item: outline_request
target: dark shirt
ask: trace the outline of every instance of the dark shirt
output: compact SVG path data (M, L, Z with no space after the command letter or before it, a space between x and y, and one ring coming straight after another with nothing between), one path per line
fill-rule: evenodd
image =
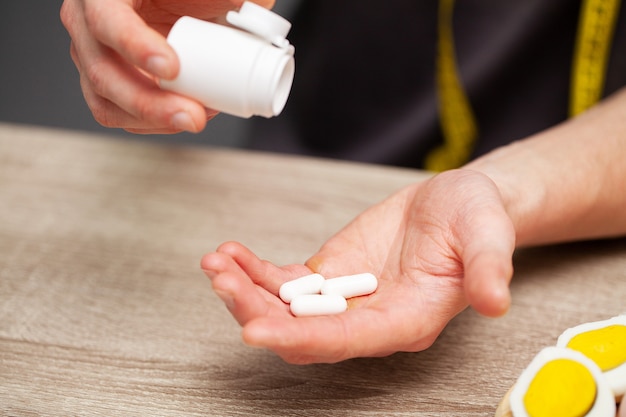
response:
M343 0L316 0L305 2L294 18L290 39L296 48L296 74L292 91L284 111L278 118L254 120L250 146L257 149L421 168L427 153L442 142L434 81L437 34L437 0L391 0L383 1ZM567 118L572 62L581 2L573 0L457 0L454 13L454 39L460 76L478 123L479 135L472 157L553 126ZM622 7L618 19L606 82L605 96L626 85L626 7Z

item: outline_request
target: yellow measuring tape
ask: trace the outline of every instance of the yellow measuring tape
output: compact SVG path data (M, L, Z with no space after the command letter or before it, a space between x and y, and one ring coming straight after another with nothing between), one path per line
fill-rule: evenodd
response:
M580 114L600 100L603 91L606 74L606 69L611 48L611 44L620 4L620 0L583 0L575 49L574 62L572 68L572 78L569 114L573 116Z
M425 162L426 169L440 171L459 166L469 160L478 131L470 103L460 81L455 56L452 21L454 8L454 0L440 0L438 16L438 49L436 65L436 84L438 95L439 113L444 140L444 144L427 155Z
M469 101L461 83L455 56L453 26L454 0L439 0L438 25L438 49L436 65L436 84L438 97L440 121L444 140L443 144L429 153L425 160L425 168L432 171L441 171L458 167L469 160L478 135L478 127ZM574 116L584 111L598 102L602 96L611 44L620 4L620 0L582 0L572 68L569 110L570 116Z

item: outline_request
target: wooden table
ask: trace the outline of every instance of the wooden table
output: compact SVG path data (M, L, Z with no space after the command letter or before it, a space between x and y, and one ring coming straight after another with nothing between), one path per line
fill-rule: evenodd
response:
M364 209L405 184L425 178L425 173L402 169L200 147L165 146L85 134L0 124L0 416L334 416L492 416L501 397L537 352L553 342L563 329L583 322L607 318L626 311L626 240L617 240L572 244L520 251L515 256L514 306L504 319L484 319L469 309L452 321L433 347L421 353L401 353L382 359L355 359L332 365L290 366L268 351L250 348L241 343L239 327L212 291L198 264L201 256L225 240L239 240L275 263L303 262L324 240Z

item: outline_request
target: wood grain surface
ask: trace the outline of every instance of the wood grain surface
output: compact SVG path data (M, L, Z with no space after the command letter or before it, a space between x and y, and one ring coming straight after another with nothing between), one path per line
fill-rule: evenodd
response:
M265 258L279 264L305 261L325 240L365 208L404 185L426 178L426 173L395 168L204 147L181 147L122 140L76 132L0 124L0 416L493 416L499 402L525 366L542 347L552 344L565 328L584 322L606 318L626 311L626 241L620 239L519 250L516 254L512 310L502 319L486 319L469 310L454 319L431 349L418 353L400 353L384 358L351 360L332 365L292 366L267 351L249 348L240 341L240 328L211 290L199 266L201 256L226 240L239 240Z

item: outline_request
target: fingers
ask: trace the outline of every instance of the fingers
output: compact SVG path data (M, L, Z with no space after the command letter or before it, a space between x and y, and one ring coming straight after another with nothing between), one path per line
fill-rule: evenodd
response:
M164 35L149 27L133 8L130 2L125 1L107 2L88 0L85 3L85 21L92 34L98 41L114 50L126 61L160 78L172 79L177 75L179 68L178 60L174 51L167 43ZM174 17L172 20L161 23L170 25L174 23Z
M277 297L278 288L285 281L311 272L302 265L279 267L261 259L244 246L235 242L229 242L220 246L215 253L204 255L200 265L211 280L214 291L224 302L231 313L243 328L243 339L248 345L270 349L291 363L335 362L358 356L378 356L390 354L398 350L422 350L429 346L444 324L433 325L433 320L416 321L407 317L421 316L418 306L422 304L401 289L390 295L395 302L380 301L380 309L371 304L372 299L368 297L352 305L351 310L341 315L310 318L294 318L289 311L289 306ZM381 332L389 336L381 338Z
M412 326L406 326L407 320L400 317L396 318L393 313L381 311L374 308L355 308L339 315L297 318L289 317L282 318L262 317L252 320L243 327L243 339L247 344L272 350L288 362L296 364L321 363L333 363L356 357L375 357L385 356L401 350L419 351L428 348L434 341L439 331L434 331L426 321L420 322L410 320Z
M298 277L310 274L313 271L302 265L291 265L278 267L270 262L261 259L245 246L236 242L228 242L221 245L217 250L217 252L229 255L246 274L252 279L254 283L264 288L273 294L277 295L280 287L284 282Z
M196 15L201 18L210 18L220 15L243 2L238 0L216 0L204 3L195 2L167 5L129 0L113 0L104 2L99 0L65 0L61 9L61 19L72 39L72 58L80 73L81 85L85 99L97 122L107 127L119 127L135 133L175 133L183 131L198 132L204 129L208 120L215 114L208 116L203 105L192 99L160 90L156 79L173 79L179 72L179 62L175 53L164 38L174 21L183 14ZM258 3L270 8L274 1L264 0Z
M244 342L252 346L266 348L274 352L290 363L300 364L313 363L332 363L356 357L386 356L397 351L419 351L428 348L433 342L451 317L460 310L462 296L434 294L428 285L418 285L415 290L392 284L381 288L372 296L364 297L353 303L348 311L339 315L297 318L291 315L288 305L284 303L274 294L259 285L246 272L272 271L242 245L231 243L219 248L234 255L218 252L206 255L202 260L202 267L212 281L213 288L243 328L242 335ZM431 305L433 299L440 296L446 299L440 303ZM283 280L282 274L272 274L276 276L274 285Z
M227 307L239 324L243 325L254 318L271 314L271 308L281 308L286 311L278 302L277 298L255 284L251 280L236 262L231 257L224 254L214 253L204 256L201 262L202 269L211 280L213 289Z
M429 347L434 341L456 309L455 303L448 300L436 306L430 305L431 293L427 287L423 295L421 285L408 287L389 280L382 280L375 294L350 300L347 312L336 315L309 317L277 316L271 317L261 316L252 320L244 325L242 335L244 342L252 346L266 348L276 353L289 363L299 364L318 363L333 363L356 357L374 357L385 356L398 351L420 351Z
M150 71L158 75L174 76L178 70L178 63L174 53L160 34L147 26L127 2L122 0L106 2L86 1L84 5L77 0L66 0L61 11L61 17L72 39L71 56L80 73L81 87L87 103L97 121L106 127L120 127L132 131L171 133L183 131L199 132L206 126L207 112L200 103L170 92L162 91L153 77L145 71Z
M212 281L213 288L216 293L222 300L238 323L243 326L251 320L260 317L270 317L279 314L289 314L287 306L275 296L255 285L242 274L223 273L216 276Z
M231 313L240 324L244 325L252 319L264 316L272 317L278 315L291 316L287 305L280 300L277 295L280 285L286 281L310 272L303 266L293 266L281 268L259 258L243 245L235 242L229 242L220 246L216 252L205 255L201 261L201 267L212 282L213 289L226 305Z
M170 92L161 90L156 83L104 50L96 56L82 56L91 62L85 65L80 61L81 85L84 96L96 120L104 126L167 133L173 133L182 131L199 132L206 126L207 114L203 106L194 101Z
M334 363L352 356L348 350L348 346L354 345L357 341L353 340L348 341L348 336L343 321L348 313L344 313L342 319L338 316L329 316L277 319L264 317L260 317L244 326L242 336L245 343L251 346L266 348L275 352L287 362L295 364L322 363Z
M131 133L140 134L167 134L178 133L182 131L190 131L182 127L176 128L178 126L183 126L178 120L174 120L171 127L159 128L155 127L149 128L136 128L126 127L123 129ZM219 112L214 110L205 108L206 119L207 123L209 121L219 114Z

